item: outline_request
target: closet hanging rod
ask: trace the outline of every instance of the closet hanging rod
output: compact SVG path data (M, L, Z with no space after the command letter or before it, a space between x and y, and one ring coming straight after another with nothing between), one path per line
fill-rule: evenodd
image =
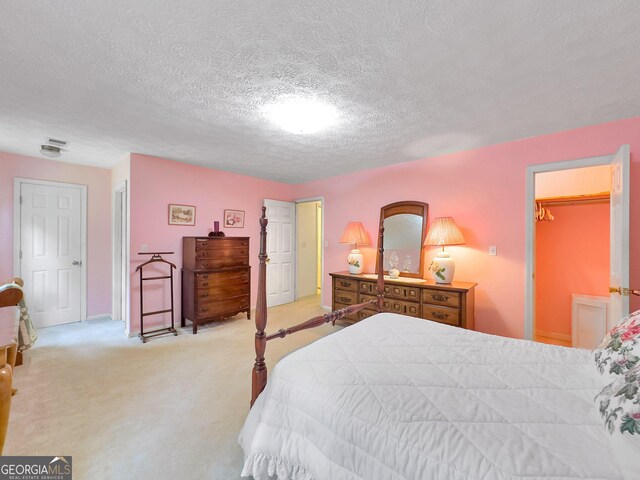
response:
M572 196L567 196L549 197L536 199L536 203L545 206L579 204L587 204L605 203L610 200L610 195L607 191L602 193Z

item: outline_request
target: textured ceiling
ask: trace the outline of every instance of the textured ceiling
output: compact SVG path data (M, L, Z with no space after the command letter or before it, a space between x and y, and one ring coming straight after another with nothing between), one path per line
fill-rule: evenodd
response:
M640 9L637 1L599 0L299 0L277 1L204 0L174 1L140 0L80 1L2 1L0 8L0 150L38 156L38 145L49 136L72 142L61 160L110 168L131 151L287 182L298 182L632 116L640 114L638 80L640 76ZM341 113L339 125L312 136L290 134L271 124L259 110L263 105L291 95L312 97L335 104Z

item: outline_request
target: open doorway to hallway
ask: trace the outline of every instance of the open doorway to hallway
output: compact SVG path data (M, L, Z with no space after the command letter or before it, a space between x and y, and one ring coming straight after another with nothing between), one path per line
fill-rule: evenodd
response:
M321 304L322 284L323 275L322 244L323 206L322 198L307 199L296 202L296 223L297 227L296 240L297 244L296 273L296 299L316 296L318 306Z

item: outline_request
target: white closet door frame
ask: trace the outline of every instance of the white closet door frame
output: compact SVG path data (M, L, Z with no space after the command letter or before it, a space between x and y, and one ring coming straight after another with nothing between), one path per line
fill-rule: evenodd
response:
M81 283L80 302L80 307L81 321L87 320L87 265L88 261L87 254L87 186L79 184L15 177L14 182L13 235L13 274L17 277L22 277L20 257L21 237L20 227L21 213L20 198L21 184L25 183L48 186L72 188L76 188L80 190L81 194L81 247L82 263L80 266Z
M525 211L525 272L524 319L524 339L534 340L535 318L535 223L534 219L535 197L535 173L568 170L579 168L604 165L611 165L614 155L601 156L533 165L526 167L526 188Z

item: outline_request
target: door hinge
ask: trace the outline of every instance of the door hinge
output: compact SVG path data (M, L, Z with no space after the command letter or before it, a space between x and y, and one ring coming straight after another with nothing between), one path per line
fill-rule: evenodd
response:
M22 252L20 249L19 254L19 259L22 259Z
M19 197L19 204L22 204L23 202L23 198L21 194Z

